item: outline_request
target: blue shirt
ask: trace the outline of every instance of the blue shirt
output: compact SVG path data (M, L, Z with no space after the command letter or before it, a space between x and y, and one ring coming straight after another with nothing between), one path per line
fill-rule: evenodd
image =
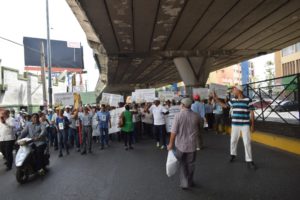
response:
M192 104L191 109L192 111L199 114L199 115L203 120L205 117L205 107L204 103L201 103L197 101L196 101Z
M107 112L98 111L97 114L97 118L99 122L99 128L109 128L110 114L111 113Z
M215 104L214 107L213 113L217 115L219 115L223 114L223 109L219 104Z
M249 126L250 124L250 111L254 110L253 104L252 100L246 97L242 99L236 99L234 98L228 102L228 103L232 109L232 125L235 126Z

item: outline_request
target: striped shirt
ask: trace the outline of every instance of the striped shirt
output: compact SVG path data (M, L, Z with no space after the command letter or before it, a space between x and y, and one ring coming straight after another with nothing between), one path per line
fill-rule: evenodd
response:
M231 99L228 103L229 105L232 109L232 125L235 126L249 126L250 124L250 111L254 110L254 108L252 100L246 97L242 99L234 99L236 98Z

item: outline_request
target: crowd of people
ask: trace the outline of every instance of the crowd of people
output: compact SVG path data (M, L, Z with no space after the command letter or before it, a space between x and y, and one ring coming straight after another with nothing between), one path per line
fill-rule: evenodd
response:
M129 104L125 104L120 103L119 107L124 107L124 111L119 115L118 125L120 132L116 134L119 140L123 139L125 151L132 150L134 143L145 137L152 138L155 142L157 148L170 150L176 147L177 155L178 159L182 161L180 173L181 181L181 187L186 188L193 185L192 180L196 156L196 152L204 148L203 137L204 130L215 130L216 134L225 133L224 127L230 120L231 115L233 125L232 130L234 134L231 138L231 157L230 161L233 162L237 154L236 149L238 139L240 132L242 132L245 146L246 160L251 166L255 167L252 159L249 130L250 120L249 114L251 110L249 99L243 97L240 89L234 89L237 98L229 101L225 99L220 99L214 94L207 100L202 100L199 95L194 95L193 100L189 98L185 98L180 101L167 101L163 103L158 99L155 99L153 103ZM4 157L7 170L11 170L13 163L13 152L16 140L24 137L39 138L38 151L41 152L46 150L50 152L51 148L58 152L58 156L62 157L69 154L72 149L82 155L93 152L92 146L96 145L102 150L110 146L111 135L108 130L112 127L110 111L116 108L103 104L99 106L84 105L78 108L72 108L72 106L56 107L54 110L50 109L31 114L22 109L17 115L14 110L4 109L0 110L0 149ZM177 105L181 105L181 111L176 115L171 130L167 131L167 117L171 108Z

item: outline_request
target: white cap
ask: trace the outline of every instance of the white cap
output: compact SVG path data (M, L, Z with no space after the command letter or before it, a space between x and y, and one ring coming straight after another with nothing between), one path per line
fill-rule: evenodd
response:
M154 97L154 101L160 101L160 99L156 97L155 99Z
M193 101L189 98L183 98L181 101L181 102L184 106L189 107L192 105Z
M233 87L240 91L243 91L243 87L241 85L237 85Z
M72 108L68 105L66 105L65 108Z
M54 110L50 108L49 107L48 111L51 112Z

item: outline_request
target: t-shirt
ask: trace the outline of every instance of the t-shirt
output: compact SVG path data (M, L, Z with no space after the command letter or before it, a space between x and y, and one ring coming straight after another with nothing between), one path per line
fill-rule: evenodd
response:
M82 121L82 125L85 126L92 126L92 121L93 113L89 112L91 113L85 114L84 113L81 119Z
M58 129L61 131L68 128L68 121L67 117L62 117L64 118L58 117L56 119L56 124Z
M166 123L165 116L166 115L162 114L167 112L167 109L161 105L155 106L157 105L152 105L149 110L153 115L154 121L154 125L165 125Z
M203 120L205 117L205 104L201 102L197 101L196 101L192 104L191 109L192 111L199 114L199 115Z
M252 100L246 97L242 99L237 99L235 98L231 99L228 103L232 110L232 125L235 126L249 126L250 124L250 111L254 110L254 108Z
M97 112L97 116L99 123L99 127L102 128L109 128L110 114L109 112L105 112L99 111Z
M76 129L76 123L77 119L75 119L75 117L71 115L70 120L70 128L75 129Z

